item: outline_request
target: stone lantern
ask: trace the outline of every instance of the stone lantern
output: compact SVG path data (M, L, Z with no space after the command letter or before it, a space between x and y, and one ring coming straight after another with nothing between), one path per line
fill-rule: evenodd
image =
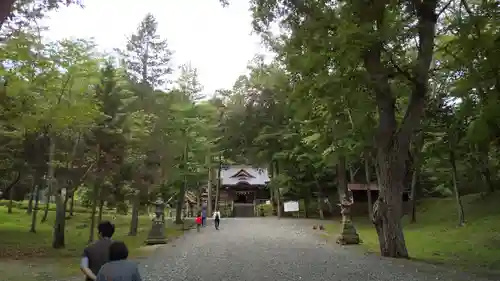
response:
M155 216L152 220L152 226L147 238L146 244L150 245L159 244L166 244L165 229L165 220L164 216L165 204L161 197L158 197L156 201L152 203L155 207Z
M353 244L359 244L361 241L359 236L351 220L351 207L354 202L353 195L351 190L346 190L348 191L341 196L341 201L339 205L341 209L342 221L341 232L337 238L337 243L342 245Z

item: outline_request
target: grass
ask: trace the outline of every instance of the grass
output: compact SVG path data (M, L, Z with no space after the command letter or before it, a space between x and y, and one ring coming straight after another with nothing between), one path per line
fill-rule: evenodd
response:
M29 202L28 200L25 200L21 201L14 201L12 202L13 208L27 210L28 208ZM88 213L92 212L90 208L86 208L82 206L79 206L75 204L73 211L76 213ZM9 203L9 200L0 200L0 206L2 206L7 207ZM49 206L49 210L51 211L55 211L56 209L56 204L54 203L50 203ZM40 203L38 207L38 209L43 210L45 209L46 205L45 203ZM107 212L107 209L103 211Z
M404 217L404 230L407 246L411 257L417 260L446 265L470 270L489 271L496 271L500 270L500 210L498 206L500 195L496 194L482 198L478 195L463 196L463 202L466 220L466 225L462 227L457 226L457 212L453 198L439 199L430 199L423 202L418 206L417 223L410 225L408 218ZM367 218L352 218L363 242L363 247L370 252L379 252L378 239L374 228ZM340 229L340 224L325 225L327 232L334 234L338 233Z
M74 217L66 221L65 249L51 249L52 235L52 224L54 220L55 212L49 212L49 217L46 223L39 223L43 211L39 212L38 218L37 233L28 232L32 216L27 215L23 209L13 209L14 214L7 214L7 207L0 207L0 274L2 280L19 281L32 281L56 280L66 277L80 274L79 267L79 259L87 243L89 235L89 226L84 227L85 224L89 225L90 219L88 213L76 213ZM130 216L117 216L114 220L111 215L104 215L103 218L114 222L116 227L116 232L113 238L124 241L128 245L131 258L147 255L148 251L144 244L151 225L150 217L144 216L139 219L138 235L134 237L128 236ZM181 235L182 231L179 227L171 226L166 228L167 237L175 237Z

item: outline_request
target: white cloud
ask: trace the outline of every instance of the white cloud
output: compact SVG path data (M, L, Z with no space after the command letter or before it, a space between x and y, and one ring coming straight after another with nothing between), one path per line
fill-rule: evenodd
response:
M230 88L238 76L245 73L247 63L257 53L265 53L264 48L260 46L260 41L257 35L251 35L251 18L247 1L240 0L232 1L229 7L223 8L217 0L84 0L85 6L84 10L75 6L61 9L51 14L44 24L48 25L50 29L46 36L54 40L70 37L85 38L93 37L102 50L109 51L114 48L124 46L126 36L135 31L138 24L148 11L153 13L159 22L159 32L161 37L167 39L174 54L173 62L175 66L188 62L198 69L201 82L204 86L206 94L210 94L218 88Z

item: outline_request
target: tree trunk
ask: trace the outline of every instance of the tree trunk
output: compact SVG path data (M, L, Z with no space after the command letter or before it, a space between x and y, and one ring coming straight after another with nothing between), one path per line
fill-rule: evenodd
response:
M341 202L343 198L347 193L348 195L348 182L346 176L347 173L346 168L346 161L345 157L342 155L340 156L339 157L339 162L337 168L337 179L338 183L337 190L339 198L339 202Z
M222 164L222 153L219 153L219 164L217 180L217 184L215 198L215 208L218 212L219 210L220 191L220 190L222 182L221 176Z
M326 204L328 208L330 214L333 214L334 212L334 208L332 203L328 195L324 196L324 197L326 200Z
M73 215L74 217L74 209L75 199L74 201L75 192L76 191L72 190L70 202L70 206L69 210L71 218Z
M268 186L270 195L271 210L271 214L272 216L276 216L277 215L276 204L276 193L273 188L272 185L270 186ZM269 166L269 173L271 181L275 176L275 174L274 165L272 161L271 160L271 164Z
M404 189L404 180L407 170L406 164L411 141L415 130L419 125L424 111L425 101L428 91L429 70L433 57L434 50L435 30L438 15L436 13L437 1L414 1L415 17L419 46L413 68L407 70L411 72L410 84L412 91L402 121L398 124L396 117L396 99L391 86L387 68L382 59L385 39L373 40L366 48L363 57L365 68L370 78L377 104L379 125L377 131L376 145L378 166L380 174L380 190L378 199L374 207L374 215L373 219L379 238L382 256L395 257L408 257L401 221L402 213L402 197ZM384 25L384 19L387 13L386 2L374 1L363 7L364 12L360 11L360 20L374 31Z
M53 230L53 237L52 246L54 249L65 248L65 232L66 210L67 194L65 194L65 198L63 198L61 190L60 190L55 194L56 213Z
M351 183L355 183L355 176L357 173L359 169L360 168L356 169L353 169L355 168L351 165L348 170L349 172L349 182Z
M97 163L95 173L95 178L93 184L92 196L91 215L90 227L88 243L90 243L94 241L95 230L96 226L96 216L98 199L100 190L104 180L104 176L101 173L102 165L101 160L102 162L101 147L99 142L96 147L96 153L95 158Z
M135 236L137 235L138 227L139 214L140 202L141 187L138 186L138 183L135 183L136 189L136 193L133 198L132 209L131 219L129 232L128 235L131 236Z
M46 193L46 203L44 207L44 212L41 221L41 223L44 223L47 219L51 201L51 193L50 184L49 186Z
M317 201L318 207L318 211L320 220L324 220L324 215L322 206L323 204L322 196L318 196Z
M275 198L274 193L272 188L268 186L269 190L270 199L271 209L271 215L276 215L275 203L275 199L273 198Z
M381 177L380 172L380 171L379 167L377 163L374 163L374 165L376 176L377 185L380 191L381 182L380 177Z
M0 31L3 25L7 20L10 15L11 14L14 7L14 2L15 4L16 0L4 0L0 1Z
M32 186L30 191L30 195L28 205L26 212L28 214L32 214L33 208L33 201L35 196L36 188L36 179L33 179L32 182Z
M403 202L402 199L404 187L403 181L404 181L405 170L404 161L400 161L401 157L400 151L392 151L388 153L379 150L380 188L379 195L376 206L374 206L374 216L379 216L374 221L375 226L381 242L380 248L382 256L395 257L408 257L408 252L406 247L404 235L401 222ZM407 150L404 150L404 154L407 155ZM379 208L378 211L375 207Z
M187 177L185 174L185 176L183 184L180 189L178 195L176 209L176 216L175 223L178 224L183 224L182 214L184 205L186 188L187 183L186 179Z
M99 202L98 214L98 218L97 222L98 224L102 222L103 210L105 201L102 199L100 199ZM102 194L102 189L101 192Z
M495 186L491 178L491 174L490 169L488 166L490 164L486 163L489 161L483 159L482 162L483 167L481 173L488 191L489 192L491 193L495 191Z
M201 212L201 201L202 187L202 183L201 185L199 181L197 184L198 186L196 194L196 215L199 212ZM208 214L212 214L211 213L210 211L209 213L207 209Z
M49 140L50 145L49 146L49 159L47 177L47 186L46 199L47 201L45 207L44 214L41 221L42 223L46 221L47 220L51 199L53 189L54 177L54 161L55 145L55 141L53 137L50 137Z
M455 153L454 153L453 149L449 149L449 160L452 167L452 173L453 187L456 203L458 218L458 225L460 226L464 226L465 224L465 218L464 211L458 187L458 179L456 165Z
M277 202L276 200L277 200L276 192L273 188L269 187L270 196L271 210L271 215L273 216L277 216L277 210L276 206Z
M414 147L413 156L413 161L412 165L413 171L411 182L410 196L411 204L411 214L410 223L416 223L416 211L417 193L416 191L417 187L418 179L420 175L421 166L421 155L424 142L424 133L420 132L416 139L417 139Z
M419 175L420 169L417 167L415 171L413 172L411 186L410 196L411 204L411 214L410 223L416 223L417 220L416 215L416 188Z
M213 210L212 205L212 157L210 153L209 153L207 158L208 172L207 194L207 210L209 214L212 214Z
M92 195L91 217L90 225L90 229L88 243L90 243L94 241L94 234L96 226L96 218L97 208L98 196L98 192L100 188L101 183L100 181L98 182L94 182L93 190Z
M275 198L276 196L276 213L278 218L281 218L282 214L282 210L281 205L282 205L281 198L281 193L279 187L280 186L275 186L274 193ZM273 174L278 177L280 169L279 162L277 161L275 161L275 169L274 167Z
M185 195L187 188L187 176L188 168L187 164L188 160L188 143L186 142L185 144L183 156L183 167L184 177L183 184L180 189L178 194L176 210L176 216L175 223L178 224L183 224L182 216L182 212L185 199ZM217 209L217 203L216 205L216 211Z
M281 199L281 194L278 187L275 189L276 203L277 217L280 218L281 218L282 214L282 210L281 205L282 204Z
M13 204L13 202L14 192L12 187L9 191L9 192L8 196L9 200L7 207L8 210L7 211L8 214L12 214Z
M36 233L36 226L37 216L39 205L39 200L40 188L42 184L43 179L41 177L37 177L39 178L35 181L39 182L35 185L34 204L32 212L32 220L30 228L30 232L35 233Z
M310 196L308 195L306 195L304 199L304 214L305 218L309 218L310 199Z
M365 152L364 159L365 180L366 184L367 200L369 218L371 218L373 214L372 213L372 207L373 209L372 203L371 190L370 186L371 184L370 165L369 160L370 162L370 157L369 152Z
M68 190L71 190L67 188L65 193L64 200L63 204L64 204L65 215L66 219L69 219L70 217L66 215L66 213L68 209L68 205L70 198L70 191ZM56 208L57 210L57 205Z
M316 177L315 180L315 181L318 191L317 201L318 207L317 205L318 211L318 213L321 220L324 220L324 215L323 210L324 200L323 189Z
M14 190L16 186L19 182L21 177L21 172L18 172L16 177L12 183L11 183L9 188L8 186L9 193L8 214L11 214L12 212L13 205L13 201L15 193Z
M485 145L477 145L478 149L477 149L479 157L479 167L482 179L488 193L489 192L490 193L495 191L495 186L494 182L491 178L490 166L489 159L490 148L487 144Z

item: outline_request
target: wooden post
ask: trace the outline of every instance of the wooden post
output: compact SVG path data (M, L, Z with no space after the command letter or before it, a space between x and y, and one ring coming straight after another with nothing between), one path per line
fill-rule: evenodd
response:
M222 163L222 152L220 152L219 155L219 160L218 158L219 163L217 179L217 184L215 198L215 210L219 211L220 189L221 189L222 181L221 177Z
M231 215L233 218L234 214L234 200L232 200L231 203Z
M253 200L254 216L257 216L257 212L256 197L256 193L254 190L253 195L254 195L253 198L254 196Z

